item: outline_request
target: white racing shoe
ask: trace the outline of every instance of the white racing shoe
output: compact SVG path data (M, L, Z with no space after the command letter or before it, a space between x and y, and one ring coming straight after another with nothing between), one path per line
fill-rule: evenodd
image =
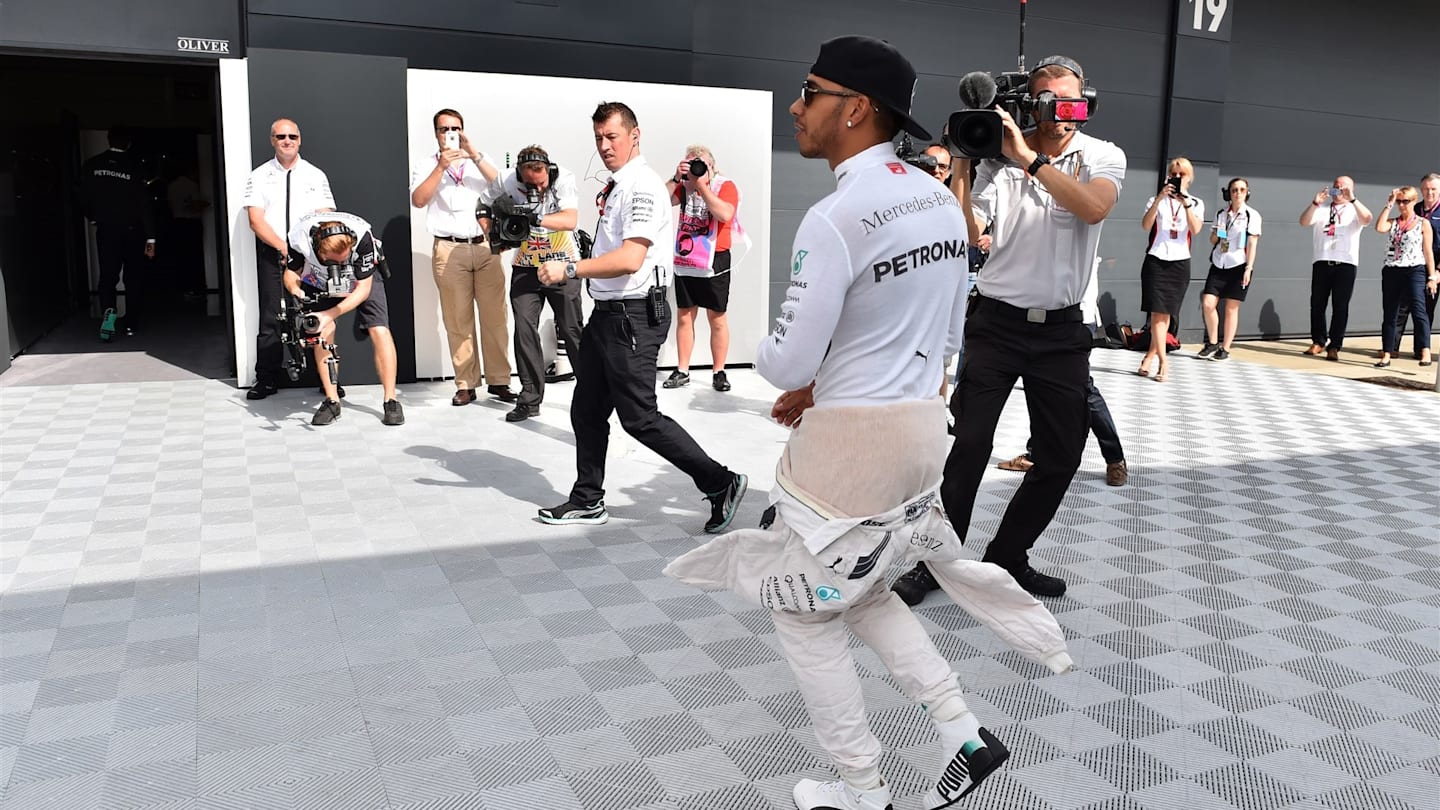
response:
M1008 749L985 728L978 727L978 740L967 730L975 728L973 717L964 718L937 724L943 750L947 755L939 781L923 798L922 806L927 810L949 807L962 799L975 789L983 779L1000 767L1009 754Z
M797 783L793 791L793 797L798 810L892 810L890 790L885 784L876 789L860 791L844 781L824 782L808 779L804 779Z

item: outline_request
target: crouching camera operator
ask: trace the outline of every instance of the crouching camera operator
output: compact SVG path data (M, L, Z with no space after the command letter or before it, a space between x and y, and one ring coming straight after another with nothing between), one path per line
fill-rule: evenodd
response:
M541 283L536 272L547 261L574 263L582 258L576 230L578 219L578 189L573 173L554 164L543 147L532 144L517 154L516 169L497 179L481 195L477 215L495 250L518 249L513 257L509 296L514 316L514 352L522 387L516 406L505 416L507 422L520 422L538 414L544 396L545 366L539 326L544 303L550 303L561 339L572 364L578 359L582 325L581 282L567 277L552 285Z
M312 346L317 369L335 366L333 351L336 319L356 310L355 339L363 340L368 332L374 347L375 366L384 390L382 423L390 426L404 424L403 410L396 397L397 352L388 323L388 310L383 280L386 273L380 241L373 236L370 225L358 216L335 212L319 212L302 217L289 233L289 261L282 278L286 292L298 299L303 310L316 316L306 319L305 330L320 339ZM327 373L319 374L325 397L312 419L312 425L321 426L333 423L342 414L338 396L338 379ZM286 330L287 341L300 340L293 330Z
M1037 596L1059 596L1065 592L1065 581L1033 570L1028 553L1057 510L1080 463L1089 428L1087 385L1092 338L1079 305L1094 271L1102 224L1116 203L1126 168L1125 154L1118 146L1078 131L1095 101L1079 64L1061 55L1043 59L1024 83L1022 103L996 105L1003 159L980 162L971 193L969 158L956 158L951 184L967 216L972 243L988 223L992 228L991 252L966 318L964 357L950 406L955 419L955 441L947 460L941 492L946 512L962 539L967 531L981 478L989 462L995 428L1016 379L1023 378L1035 449L1034 463L1013 498L983 558L1008 570L1020 585ZM895 585L907 600L938 586L925 568L919 566ZM951 147L969 156L985 150L966 149L965 131L952 116L948 132ZM1023 131L1007 107L1020 111L1028 127ZM989 99L982 99L971 107L989 107Z

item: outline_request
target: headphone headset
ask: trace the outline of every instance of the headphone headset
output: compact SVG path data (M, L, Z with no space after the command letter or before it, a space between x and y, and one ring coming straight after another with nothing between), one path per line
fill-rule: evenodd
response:
M559 167L551 161L548 155L542 148L525 148L515 158L517 167L527 163L538 162L544 163L547 167L549 188L554 189L558 178Z
M1051 66L1059 66L1074 74L1081 82L1081 98L1086 100L1089 114L1093 115L1098 106L1098 92L1085 78L1083 70L1078 62L1061 55L1053 55L1040 60L1035 66L1033 70Z
M1231 201L1232 189L1235 182L1245 182L1247 194L1246 196L1247 202L1253 198L1253 192L1250 188L1249 181L1244 178L1237 177L1231 179L1222 191L1222 199L1227 203Z
M335 236L349 236L353 243L352 252L358 244L358 239L354 231L342 223L338 223L329 227L322 228L317 225L310 228L309 233L315 258L319 261L320 244L323 240Z

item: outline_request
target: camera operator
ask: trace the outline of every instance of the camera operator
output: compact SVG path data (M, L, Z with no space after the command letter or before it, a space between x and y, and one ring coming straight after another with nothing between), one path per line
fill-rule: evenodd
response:
M502 197L529 207L529 237L519 246L513 259L509 296L515 319L514 352L522 388L515 408L505 416L507 422L520 422L538 414L544 397L545 369L539 324L544 302L549 302L569 358L578 358L582 327L581 282L566 278L556 286L543 285L538 278L539 267L546 261L579 262L580 254L574 233L578 220L578 190L573 173L554 164L542 146L530 145L518 152L515 168L482 192L480 203L485 206ZM479 220L486 231L490 229L489 219Z
M716 171L714 156L706 146L691 145L667 185L673 204L680 208L675 253L678 367L662 385L669 390L690 384L689 366L694 344L697 309L705 308L708 318L712 359L712 388L722 392L732 390L724 369L729 341L727 313L731 285L732 243L740 201L740 193L736 184Z
M1080 305L1094 269L1102 224L1117 202L1126 166L1125 153L1115 144L1086 135L1072 122L1041 121L1027 136L1003 108L997 108L1003 127L1003 161L982 161L977 170L973 194L969 181L970 160L956 158L951 185L962 200L973 241L987 225L992 228L992 247L967 316L964 359L950 405L957 425L941 491L949 517L962 539L967 531L981 479L989 461L996 426L1017 378L1023 379L1034 447L1033 464L1013 497L983 558L1008 570L1022 587L1039 596L1060 597L1067 586L1062 579L1037 572L1027 554L1056 512L1080 464L1089 429L1087 385L1092 337ZM1081 66L1066 57L1048 57L1029 75L1028 90L1032 97L1047 90L1059 98L1080 98L1084 81ZM907 575L916 587L933 590L937 585L922 565Z
M446 107L431 117L438 151L419 160L411 170L411 205L426 210L426 225L433 237L432 269L453 366L457 391L450 402L457 407L475 402L482 375L490 393L505 403L517 401L510 387L511 369L506 348L508 333L504 270L498 253L492 251L475 218L475 206L482 192L500 176L486 155L467 138L461 113ZM479 346L477 351L476 310L479 314Z
M318 212L302 217L288 234L289 252L282 282L287 293L307 301L305 309L319 316L318 334L328 343L334 343L336 319L356 309L355 335L362 340L367 332L374 347L374 363L383 388L383 424L392 426L404 424L404 412L396 397L397 362L395 345L388 323L388 310L383 281L374 277L382 261L381 246L367 222L356 216L338 212ZM341 414L337 385L326 373L319 374L325 396L310 423L319 427L333 423ZM317 371L321 369L331 357L331 350L319 344L313 348Z
M576 443L577 477L566 503L539 510L540 521L550 524L598 524L608 521L603 486L611 413L616 412L625 431L688 475L710 502L712 511L704 530L713 533L728 528L748 484L748 477L734 473L708 456L679 424L658 412L656 393L657 352L667 337L671 320L666 286L673 272L674 224L664 182L639 153L641 133L633 111L621 102L604 102L591 115L597 153L612 176L600 196L601 211L592 258L574 262L545 261L537 274L541 284L558 284L567 279L585 278L596 306L583 331L580 354L575 365L577 381L571 404L571 421Z

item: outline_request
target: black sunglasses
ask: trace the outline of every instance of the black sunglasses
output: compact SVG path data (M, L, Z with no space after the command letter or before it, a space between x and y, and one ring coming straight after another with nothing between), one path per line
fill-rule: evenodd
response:
M437 127L437 132L457 132L462 131L463 128L460 126L443 126L441 127Z
M830 90L816 87L808 80L802 83L801 94L801 98L803 106L808 106L816 95L826 95L846 98L859 96L861 94L850 91L844 91Z
M1416 198L1412 197L1406 198L1396 198L1396 202L1400 204L1411 204L1417 202Z
M275 140L291 140L298 141L301 136L297 133L283 133L279 134L276 134L272 136Z

